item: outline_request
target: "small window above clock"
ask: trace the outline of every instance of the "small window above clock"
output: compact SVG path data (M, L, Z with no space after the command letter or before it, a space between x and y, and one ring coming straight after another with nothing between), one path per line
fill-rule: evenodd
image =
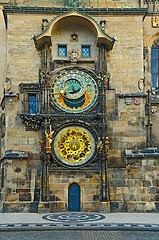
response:
M67 46L65 45L58 45L58 56L65 56L63 57L67 56Z
M82 57L90 57L90 46L82 46Z

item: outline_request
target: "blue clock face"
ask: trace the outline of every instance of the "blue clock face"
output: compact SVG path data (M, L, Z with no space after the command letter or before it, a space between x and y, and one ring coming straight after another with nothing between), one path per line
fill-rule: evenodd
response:
M79 93L81 89L81 85L80 82L74 79L70 79L72 80L68 80L65 84L65 88L66 96L70 94L71 96L71 97Z
M78 78L80 77L74 76L76 78L71 78L63 82L62 82L61 86L61 90L64 91L65 98L74 99L76 99L80 97L84 94L85 88L86 90L85 85L83 79Z
M69 94L73 95L79 93L80 89L81 91L81 86L80 82L77 81L73 79L70 80L65 83L65 88L66 88L65 92L66 90L66 95Z
M97 99L98 95L98 87L96 82L91 76L84 72L75 70L69 70L71 71L66 71L62 73L57 77L54 79L52 83L51 94L54 104L61 110L70 113L79 113L85 111L86 111L92 107L95 103Z

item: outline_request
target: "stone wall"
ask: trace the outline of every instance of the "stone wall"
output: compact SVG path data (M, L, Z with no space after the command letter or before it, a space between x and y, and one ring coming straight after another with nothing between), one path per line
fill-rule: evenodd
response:
M109 167L123 166L123 159L122 155L123 155L125 149L140 149L145 148L146 138L146 131L145 124L146 126L145 111L145 95L135 94L124 95L122 94L116 95L114 90L110 91L107 91L107 121L108 127L107 133L109 137L110 144L109 157ZM127 98L131 99L131 104L126 105L126 100ZM135 99L139 99L140 103L135 105Z
M39 155L40 147L39 141L41 134L41 133L37 131L26 131L24 126L19 116L22 112L22 103L20 98L19 95L15 95L11 96L6 96L4 101L5 103L5 133L2 139L2 156L6 155L5 154L5 151L9 150L28 151L30 152L31 159L36 160L40 158L40 153Z
M109 168L109 179L110 201L110 211L113 212L159 212L159 197L158 193L159 189L159 180L158 176L159 168L159 159L151 157L153 158L139 158L133 159L131 158L127 160L126 168Z
M64 171L50 172L49 181L49 197L51 206L50 211L52 212L61 210L62 211L67 211L68 209L68 188L71 183L76 183L80 185L81 189L81 211L98 211L99 203L98 198L99 200L99 171L95 171L87 170L89 171L75 170L77 171L62 170Z
M40 184L40 162L36 160L30 158L28 162L28 159L22 159L22 153L24 157L26 155L25 151L20 153L16 151L11 151L13 152L7 152L7 155L13 156L11 157L16 159L9 159L9 158L3 161L1 171L4 169L4 180L3 178L4 186L3 191L4 209L5 212L19 212L18 205L21 206L21 204L26 202L27 203L39 200ZM28 208L24 208L25 209L20 211L24 212L29 212ZM19 157L17 158L18 153Z
M8 166L5 171L5 195L4 212L35 212L33 211L45 212L68 211L68 188L71 183L76 183L80 185L81 191L81 211L100 211L102 206L102 212L146 212L159 212L159 197L158 193L159 185L158 177L159 167L159 159L152 157L146 158L127 158L126 168L108 168L108 178L110 205L110 211L108 204L102 205L99 201L99 171L92 171L86 172L81 170L75 171L71 171L67 170L63 171L50 172L49 177L49 202L39 202L39 197L35 191L40 190L40 171L38 174L38 168L35 170L26 166L26 161L12 161L7 160L6 164ZM33 178L33 172L35 173L37 179Z
M113 50L107 53L107 62L108 64L107 68L111 75L111 82L110 80L111 87L116 89L117 93L138 92L138 81L143 78L143 29L142 16L137 16L119 15L117 16L106 16L105 19L107 23L106 26L106 31L110 36L114 35L117 40L114 45Z

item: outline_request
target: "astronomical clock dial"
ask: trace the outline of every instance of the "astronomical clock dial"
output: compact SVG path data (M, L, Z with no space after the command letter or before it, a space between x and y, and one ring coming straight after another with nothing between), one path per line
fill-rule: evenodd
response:
M91 76L86 73L85 73L81 71L72 70L61 73L57 78L55 78L52 84L51 91L51 95L54 103L59 109L69 113L80 113L87 110L93 106L97 99L98 95L98 87L95 81Z
M71 126L69 127L63 128L56 136L52 147L54 148L53 153L58 160L64 165L66 165L72 167L78 167L84 165L92 159L94 155L95 151L95 140L91 132L84 128L79 126Z

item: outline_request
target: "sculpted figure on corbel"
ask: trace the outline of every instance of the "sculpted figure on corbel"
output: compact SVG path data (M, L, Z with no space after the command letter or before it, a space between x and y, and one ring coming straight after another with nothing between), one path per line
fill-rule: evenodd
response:
M41 70L40 75L40 83L41 87L48 86L49 87L50 86L50 82L51 76L49 71L47 71Z
M42 20L42 30L45 30L47 28L48 24L48 19L44 18Z
M54 132L53 130L51 133L48 134L45 130L46 140L46 153L51 153L51 144L53 140L53 136Z
M71 49L69 53L69 57L71 61L71 62L75 62L76 63L79 59L79 54L78 50L74 49L72 49L72 51Z
M97 144L97 151L100 153L102 153L103 148L103 144L101 138L99 136L96 144Z

